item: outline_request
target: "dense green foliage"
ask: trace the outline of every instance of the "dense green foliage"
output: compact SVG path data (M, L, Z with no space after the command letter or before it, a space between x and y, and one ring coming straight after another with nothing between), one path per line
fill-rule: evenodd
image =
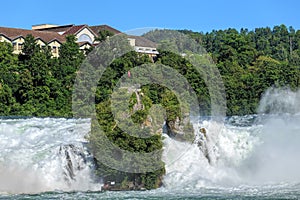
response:
M196 40L199 44L203 46L212 57L218 68L222 76L225 85L227 104L227 115L239 115L255 113L262 93L269 87L276 87L285 86L296 90L300 85L300 30L296 31L291 27L288 28L284 25L276 26L272 29L268 27L264 28L256 28L253 32L243 28L239 31L232 29L213 31L209 33L198 33L186 30L180 31L189 35Z
M99 163L98 171L106 181L117 181L122 182L125 189L128 183L133 183L134 187L157 188L161 183L161 178L165 171L161 158L162 142L161 133L164 120L167 122L175 121L177 117L182 120L182 115L180 107L179 101L172 91L168 88L155 83L156 78L165 79L170 75L166 73L151 77L154 83L143 85L140 92L144 95L139 96L143 109L134 110L134 105L138 104L136 94L127 97L130 101L128 108L123 108L126 104L119 103L115 109L122 113L117 113L113 114L111 106L111 96L117 83L126 72L133 68L138 67L138 73L131 72L135 81L139 79L143 80L144 77L138 75L150 73L146 70L147 63L150 67L153 61L146 55L140 54L132 51L117 59L105 70L99 83L96 92L96 101L97 119L101 128L109 140L115 145L121 149L131 152L150 153L154 151L159 151L156 158L152 160L147 156L143 156L138 158L134 157L126 159L123 152L110 147L103 143L103 139L98 130L92 129L89 140L97 160L102 160L106 155L115 155L117 150L117 159L111 156L107 156L106 162L111 163L116 163L119 157L123 157L122 166L130 166L130 170L137 171L146 167L149 169L156 166L161 166L156 170L145 173L130 173L116 170ZM189 79L189 82L197 88L205 88L205 84L198 78L193 80L189 75L193 73L197 74L193 69L192 65L180 56L173 53L166 52L162 52L157 58L155 67L160 68L159 64L163 64L171 67ZM186 124L185 129L185 134L182 139L190 141L194 139L191 124ZM121 123L114 120L117 115L123 116L123 119L127 125L127 130L123 130L120 126ZM118 94L118 100L125 99L130 89L123 86L123 92ZM161 105L161 109L157 109L152 113L149 112L154 105ZM175 79L171 79L172 84L179 86L180 82ZM137 126L130 125L130 121L125 120L129 117ZM130 116L121 112L124 110L130 110ZM140 136L149 136L145 138L133 136L132 134ZM183 88L184 92L188 92L189 88ZM185 112L189 113L188 107ZM204 95L199 92L199 96ZM147 126L147 121L151 124Z
M66 42L61 46L59 59L51 56L51 51L48 47L43 48L36 44L33 36L29 35L25 39L25 41L22 54L18 55L12 54L13 50L11 45L7 43L0 43L0 95L2 100L1 105L0 115L39 116L56 116L71 117L71 102L72 86L76 73L77 69L84 58L83 54L79 49L74 36L68 36Z
M104 30L100 30L99 32L99 36L94 40L101 42L105 40L109 37L114 35L114 33L108 30L102 29Z
M97 88L96 95L96 102L97 118L98 122L106 136L114 145L123 150L131 152L150 153L156 150L160 151L162 150L162 143L161 136L156 134L150 136L152 137L142 138L136 137L129 134L120 128L114 118L111 108L111 94L119 79L129 70L144 63L149 63L150 61L148 56L138 54L135 52L130 52L125 55L115 60L104 72ZM123 157L122 164L126 171L126 166L130 166L131 173L116 170L105 165L100 162L99 163L97 172L101 175L105 182L110 181L115 181L119 184L118 187L122 189L128 189L130 183L133 184L135 189L142 187L149 189L159 187L161 183L161 179L164 172L164 168L161 159L161 152L158 155L156 162L162 167L152 172L142 173L136 173L139 168L149 164L149 159L133 158L126 160L126 158L120 150L117 157ZM90 140L91 148L97 160L101 161L106 154L111 155L115 155L117 149L112 149L106 144L102 144L103 140L98 131L93 128L92 129L89 140ZM140 125L142 124L145 119L152 104L151 100L145 95L141 100L146 109L137 111L132 117L133 121ZM145 128L145 129L133 127L130 131L133 133L142 134L149 134L149 129ZM110 156L106 156L107 162L112 163L118 162L116 159ZM135 96L132 96L130 105L131 112L133 106L136 102ZM126 110L126 108L120 108L124 105L120 104L118 110ZM124 96L127 92L127 89L124 90Z
M280 25L273 28L258 28L252 31L245 29L238 31L234 29L221 30L208 33L199 33L186 30L180 31L189 35L205 48L212 57L216 64L222 76L226 88L227 110L228 115L246 114L255 113L261 95L268 87L275 86L287 86L294 89L299 87L300 78L300 30L296 31L291 27ZM24 54L18 55L13 55L11 45L4 43L0 43L0 80L1 88L0 92L1 102L0 115L52 116L63 116L68 117L72 116L71 109L71 102L72 84L76 74L75 73L77 69L84 57L83 53L78 50L78 46L72 36L68 36L67 42L60 48L60 58L55 58L51 57L50 49L45 48L43 49L35 43L32 36L27 36L24 46ZM199 102L203 103L202 108L209 106L206 88L198 84L197 88L203 93ZM129 61L117 60L115 65L123 65L118 68L120 69L124 68L123 72L118 73L126 72L131 66L127 64L121 64ZM173 60L173 64L178 61L179 70L184 71L184 66L187 61ZM98 96L102 97L107 90L103 90ZM103 32L104 38L112 34ZM166 60L171 58L161 58L162 63ZM108 88L111 82L104 83ZM138 61L130 61L133 63Z

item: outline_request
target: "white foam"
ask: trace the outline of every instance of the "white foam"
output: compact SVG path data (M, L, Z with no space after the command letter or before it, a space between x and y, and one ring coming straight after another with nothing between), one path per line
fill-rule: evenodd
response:
M293 92L288 89L271 89L267 91L262 100L260 110L268 110L271 114L264 114L249 116L236 116L229 119L225 126L219 125L222 129L217 128L216 122L210 121L204 121L194 124L196 130L203 126L207 131L207 138L205 139L198 130L195 143L190 145L173 140L167 137L164 141L168 151L164 151L164 160L166 163L166 175L164 180L167 188L181 188L218 187L228 187L244 185L263 185L267 183L274 185L285 183L291 184L299 182L300 178L299 167L300 169L300 131L299 102L299 96L300 92ZM198 148L198 140L203 146L208 145L210 159L213 158L213 162L208 162L205 155L205 147ZM178 156L174 161L174 155Z
M93 164L85 146L86 141L84 137L90 130L90 119L68 119L38 118L33 118L29 119L0 119L0 191L14 193L37 193L45 191L62 190L66 191L77 190L99 190L102 185L96 184L92 181L93 169ZM71 177L65 170L68 166L68 159L72 171L75 175Z

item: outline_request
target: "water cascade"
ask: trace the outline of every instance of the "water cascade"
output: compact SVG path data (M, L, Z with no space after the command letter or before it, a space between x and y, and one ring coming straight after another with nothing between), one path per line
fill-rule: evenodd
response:
M229 117L221 131L215 131L208 127L214 127L218 125L210 120L200 120L200 122L194 124L194 129L197 130L195 143L189 144L173 140L166 135L165 144L164 158L167 173L164 179L165 188L180 189L189 189L235 187L243 185L253 186L289 184L299 183L300 177L299 169L300 167L300 107L300 92L294 92L288 89L284 88L275 89L271 88L264 94L259 107L259 114L246 116L237 116ZM206 130L205 134L201 133L202 128Z
M284 197L287 191L299 191L300 145L300 92L294 92L288 89L276 89L272 88L266 92L262 98L258 115L238 116L227 117L225 124L219 124L209 119L198 120L193 125L197 135L193 143L187 143L176 140L164 134L164 145L163 160L166 164L166 174L163 181L163 188L155 191L156 194L169 195L173 193L186 195L195 193L196 196L205 192L218 192L222 195L229 191L245 194L249 191L255 194L264 195L264 191L269 191L271 195L273 191L280 192ZM0 193L37 193L45 191L77 191L100 190L101 184L94 177L94 161L87 148L85 136L90 130L90 119L73 119L31 118L29 119L0 119Z
M86 141L84 137L90 129L90 120L86 119L72 119L33 118L29 119L0 119L0 192L19 193L36 193L45 191L64 190L62 191L83 190L100 190L101 184L95 184L93 180L93 172L94 166L93 157L89 153L86 146Z

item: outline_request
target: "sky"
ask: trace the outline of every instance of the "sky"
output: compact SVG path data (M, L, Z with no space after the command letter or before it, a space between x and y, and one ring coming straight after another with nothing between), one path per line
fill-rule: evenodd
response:
M287 27L292 26L296 29L300 29L300 0L282 0L278 1L274 0L211 0L207 1L197 0L151 0L149 1L143 0L77 0L11 0L1 2L0 13L0 26L30 29L31 25L48 23L61 25L72 24L83 24L94 25L107 24L123 32L139 28L149 27L154 28L185 29L201 32L207 32L214 30L233 28L239 29L246 28L250 30L260 27L272 27L276 25L285 24Z

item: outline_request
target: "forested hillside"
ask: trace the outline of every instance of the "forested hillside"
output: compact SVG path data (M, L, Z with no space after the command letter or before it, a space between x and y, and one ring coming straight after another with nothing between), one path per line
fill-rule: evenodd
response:
M222 76L226 88L227 110L227 115L239 115L255 113L262 93L269 87L289 87L294 90L300 87L300 31L296 30L292 27L287 28L284 24L270 28L257 28L251 31L242 28L239 32L235 29L220 30L207 33L200 33L186 30L180 31L189 35L202 45L211 56L216 64Z
M227 106L227 115L241 115L255 113L260 97L265 90L270 87L286 86L294 90L298 88L300 83L300 31L284 25L280 25L272 28L257 28L254 30L243 29L239 31L232 29L214 31L206 33L200 33L187 30L180 31L190 36L206 49L213 59L221 73L226 90ZM42 49L35 43L33 36L27 36L23 51L24 53L20 55L13 54L13 49L11 45L6 43L0 43L0 116L14 115L23 116L55 116L72 117L71 106L72 87L78 68L86 56L79 49L74 36L68 36L66 43L61 46L59 58L53 58L48 48ZM180 66L187 62L174 57ZM163 53L160 57L164 57ZM169 58L161 58L164 60Z

